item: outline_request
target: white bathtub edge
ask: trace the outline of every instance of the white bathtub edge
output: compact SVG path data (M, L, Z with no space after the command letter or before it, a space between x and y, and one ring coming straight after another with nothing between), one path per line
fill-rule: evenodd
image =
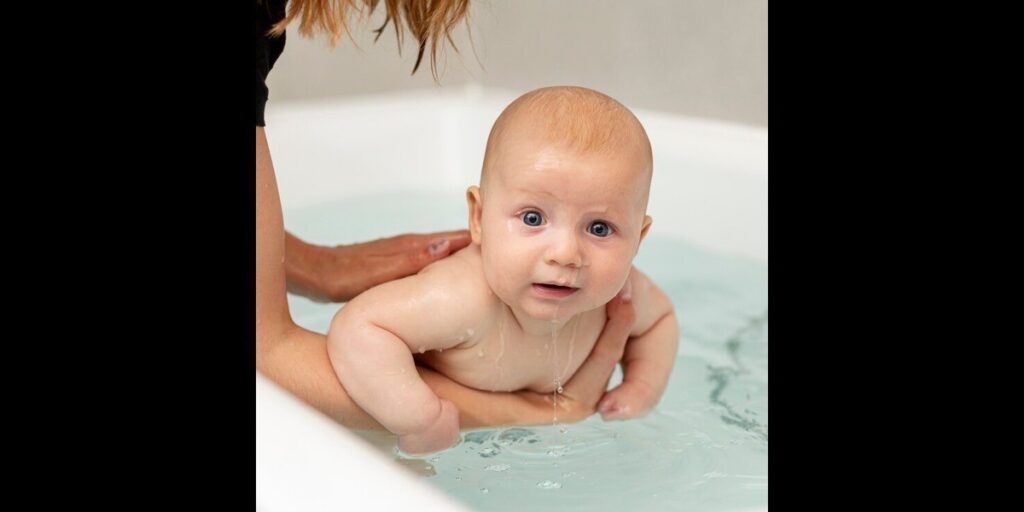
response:
M257 371L256 381L256 508L262 512L295 511L381 510L464 511L465 507L386 458L352 433L282 389Z

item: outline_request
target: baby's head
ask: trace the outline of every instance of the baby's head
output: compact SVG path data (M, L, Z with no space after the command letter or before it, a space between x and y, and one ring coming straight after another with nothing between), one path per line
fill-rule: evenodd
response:
M646 212L652 172L651 146L643 126L627 108L606 95L581 87L549 87L530 92L513 101L496 120L488 140L479 187L473 186L467 192L472 240L481 247L485 277L493 291L508 305L532 317L550 320L563 319L608 303L624 285L640 243L652 223Z

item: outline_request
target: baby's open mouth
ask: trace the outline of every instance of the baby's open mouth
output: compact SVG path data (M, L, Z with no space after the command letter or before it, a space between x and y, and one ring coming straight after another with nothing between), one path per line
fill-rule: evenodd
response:
M560 298L569 296L579 290L579 288L568 286L564 286L547 283L534 283L533 288L538 294L544 297L549 297Z

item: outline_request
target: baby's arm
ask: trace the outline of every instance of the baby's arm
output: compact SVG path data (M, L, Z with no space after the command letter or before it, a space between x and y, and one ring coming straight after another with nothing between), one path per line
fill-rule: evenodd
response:
M604 396L597 407L604 420L625 419L643 416L657 404L667 385L675 360L678 343L678 329L673 305L665 293L634 267L631 274L633 297L637 320L626 346L622 362L624 375L622 383Z
M328 354L340 382L353 400L387 429L399 436L399 449L409 453L423 453L444 449L456 443L459 435L458 411L451 402L438 398L419 376L413 359L412 350L422 351L454 347L464 341L454 335L480 324L487 303L465 273L453 272L452 262L445 262L419 274L384 284L359 295L340 310L333 320L328 335Z

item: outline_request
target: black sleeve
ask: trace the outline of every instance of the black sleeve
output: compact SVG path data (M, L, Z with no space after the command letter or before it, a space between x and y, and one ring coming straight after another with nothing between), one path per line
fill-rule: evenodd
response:
M255 97L255 116L256 126L265 126L264 112L269 92L266 83L266 79L275 62L283 51L285 44L285 34L275 37L267 36L268 32L273 25L285 17L286 0L256 0L255 23L256 76Z

